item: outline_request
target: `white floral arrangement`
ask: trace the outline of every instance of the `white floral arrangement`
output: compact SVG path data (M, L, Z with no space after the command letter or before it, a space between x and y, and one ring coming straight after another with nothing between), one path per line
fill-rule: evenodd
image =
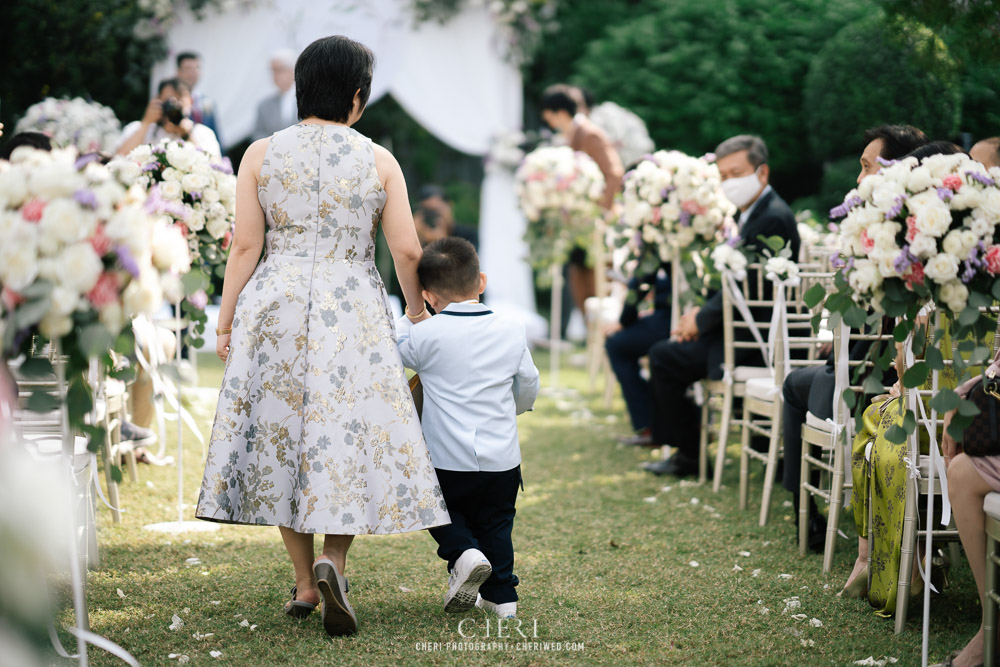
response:
M112 109L95 102L89 102L79 97L71 99L60 99L49 97L29 107L16 125L16 132L34 131L45 134L60 148L74 147L81 153L101 152L112 153L120 135L121 125Z
M486 170L501 169L514 170L524 161L525 153L522 147L529 139L524 132L517 130L497 134L492 140L485 161Z
M716 271L720 274L730 273L738 280L743 280L747 274L748 259L739 246L739 237L734 238L713 248L710 258Z
M963 153L948 155L932 155L919 162L914 157L886 164L878 174L870 175L846 195L844 203L830 212L833 218L843 217L840 227L841 246L834 266L842 270L851 298L858 306L897 315L900 305L915 300L922 305L931 300L957 314L968 306L970 293L992 295L1000 269L1000 240L996 231L1000 218L1000 168L988 169Z
M236 179L227 160L218 160L191 144L167 140L156 145L140 145L123 158L117 158L108 165L120 182L126 185L138 184L147 191L146 209L177 230L186 240L193 267L191 271L164 286L168 300L178 301L185 297L185 312L196 320L196 335L204 331L204 309L212 292L210 276L223 277L235 220Z
M0 255L0 310L2 314L3 350L12 357L23 351L36 333L50 340L72 337L75 342L63 348L98 356L110 346L135 314L156 312L162 302L159 272L183 272L189 260L170 229L156 224L156 219L145 211L145 192L139 185L128 189L115 179L108 168L96 161L78 160L75 149L56 149L49 153L25 147L15 150L11 162L0 162Z
M628 166L633 164L654 151L654 143L650 137L645 123L639 116L627 109L613 102L603 102L592 109L590 113L590 120L603 130L616 149L624 165Z
M516 185L521 209L528 221L525 239L529 249L529 262L536 268L546 268L565 262L572 247L576 244L589 246L595 221L603 214L600 205L605 186L603 175L595 162L585 154L563 146L538 148L527 155L515 175Z
M777 255L767 259L764 268L766 278L775 282L790 283L795 283L799 280L800 270L798 264L790 258L782 255Z

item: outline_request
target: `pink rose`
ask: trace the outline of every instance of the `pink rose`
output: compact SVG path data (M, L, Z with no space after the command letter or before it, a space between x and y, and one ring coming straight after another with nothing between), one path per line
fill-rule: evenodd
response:
M947 176L942 179L943 186L955 192L959 190L962 184L960 176L955 174L952 174Z
M917 232L916 225L916 220L915 216L911 215L906 218L906 224L907 230L906 237L906 241L910 243L913 241Z
M223 251L227 250L230 246L232 242L233 237L233 233L231 231L227 231L224 235L222 241L221 248Z
M112 241L105 233L103 224L99 224L94 235L90 240L92 247L97 254L102 257L108 253L111 249Z
M95 286L88 292L87 297L95 308L101 309L117 301L120 287L119 279L116 273L112 272L103 272L99 278Z
M989 247L985 255L985 259L988 272L992 275L1000 274L1000 246L994 245Z
M920 285L924 285L924 270L923 265L918 262L914 262L905 276L907 287L912 290L914 284Z
M208 298L206 292L203 290L199 290L187 297L188 301L199 310L204 310L208 302Z
M870 252L874 247L874 241L868 237L866 230L863 230L861 236L861 241L863 247L866 252Z
M26 299L20 294L5 286L0 293L0 300L7 311L13 311L17 306L26 301Z
M21 210L21 214L24 220L35 223L39 222L46 206L46 202L35 198L24 204Z

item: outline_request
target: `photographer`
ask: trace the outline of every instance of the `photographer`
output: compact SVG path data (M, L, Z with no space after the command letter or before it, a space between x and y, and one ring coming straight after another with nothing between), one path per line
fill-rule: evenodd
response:
M149 102L142 120L129 123L123 130L116 152L120 155L126 155L139 145L156 143L165 138L181 141L188 141L212 156L221 157L221 150L214 132L209 128L193 121L190 116L192 103L191 93L188 87L177 79L167 79L160 82L158 89L158 95Z
M415 208L413 216L419 240L423 246L437 240L451 236L457 236L470 242L474 247L478 248L478 229L472 226L457 224L454 218L452 202L448 198L443 188L437 185L424 185L419 192L419 203Z

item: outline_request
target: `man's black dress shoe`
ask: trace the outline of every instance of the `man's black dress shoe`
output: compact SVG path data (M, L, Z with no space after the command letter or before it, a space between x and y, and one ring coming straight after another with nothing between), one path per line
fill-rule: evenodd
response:
M809 550L816 553L824 553L827 528L827 522L825 516L815 513L809 517L808 526L808 546ZM796 544L798 541L798 524L796 521Z

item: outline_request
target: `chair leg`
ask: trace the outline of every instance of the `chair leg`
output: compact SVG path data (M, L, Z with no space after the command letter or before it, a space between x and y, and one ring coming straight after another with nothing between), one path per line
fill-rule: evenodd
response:
M807 482L810 478L810 464L808 459L810 452L810 445L803 440L801 448L800 473L799 506L798 520L799 552L800 556L806 556L808 551L808 510L810 494L806 487Z
M606 411L611 409L614 396L614 392L617 381L611 368L609 360L606 354L602 354L602 365L605 379L604 388L604 407Z
M992 596L996 592L997 572L996 552L997 543L990 531L990 524L993 520L987 516L985 579L984 586L985 590L983 616L984 642L984 665L993 667L996 663L996 635L997 605Z
M699 460L699 484L703 484L707 478L707 467L709 432L709 423L711 396L707 391L700 412Z
M112 466L117 463L112 455L111 440L111 434L109 431L105 436L102 447L102 455L105 479L108 492L107 495L109 501L113 508L119 508L118 489L118 485L115 481L112 475ZM121 524L121 519L120 510L111 509L114 524Z
M782 419L780 398L775 397L771 415L771 423L769 443L768 458L766 467L759 522L760 527L766 526L769 516L770 505L777 469L781 439L781 427Z
M748 451L750 440L750 432L749 428L750 420L750 414L748 410L746 401L744 401L742 417L741 450L739 488L739 510L745 510L747 506L748 493L749 459Z
M833 466L834 470L832 476L829 511L823 561L823 573L828 574L832 568L832 562L835 550L838 533L840 515L843 504L844 482L844 469L842 460L843 452L840 442L834 439L834 455Z
M917 500L909 482L906 489L906 498L902 540L900 550L900 561L898 575L897 595L895 617L895 634L901 634L905 628L908 610L910 583L916 547L916 539L918 527L917 509L916 505ZM873 527L869 524L869 536L873 531ZM873 488L874 484L870 484L868 488Z
M724 470L726 452L731 424L734 391L732 385L728 385L723 394L723 400L718 435L718 442L713 480L713 492L718 493L721 487Z

